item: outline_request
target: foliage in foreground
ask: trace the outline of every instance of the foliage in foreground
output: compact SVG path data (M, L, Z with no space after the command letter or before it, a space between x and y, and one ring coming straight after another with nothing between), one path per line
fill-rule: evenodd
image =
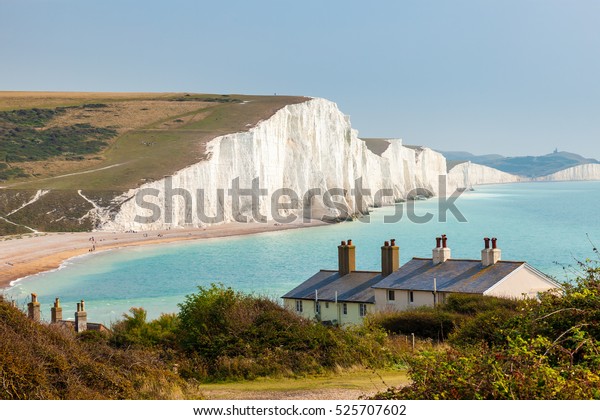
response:
M90 331L77 335L65 328L54 325L44 325L30 320L20 310L0 301L0 400L9 399L163 399L196 398L201 395L194 385L181 379L153 352L141 349L118 349L108 344L108 337L98 332Z
M585 272L573 283L564 285L564 294L546 293L541 296L539 301L531 300L521 302L515 315L501 319L495 319L492 326L498 333L490 336L490 328L477 328L486 325L480 314L456 330L452 337L453 347L416 354L410 362L409 374L413 382L410 386L398 389L393 388L374 397L381 399L600 399L600 267L597 263L589 262L581 266Z
M430 307L421 307L409 310L397 311L383 311L371 315L368 320L370 324L380 327L392 334L414 335L420 338L443 342L449 339L453 342L464 342L477 343L482 339L494 340L498 335L502 336L502 329L497 324L517 314L519 304L517 300L478 295L470 294L453 294L448 296L445 303L434 308Z
M365 327L343 329L324 326L319 323L302 318L283 308L272 300L236 292L230 288L214 285L209 288L200 287L198 293L189 295L180 306L180 312L176 318L165 315L154 321L146 322L144 310L133 309L132 314L115 326L114 342L120 346L133 345L144 347L160 347L167 356L178 360L180 373L184 377L204 381L285 375L289 376L310 374L359 365L374 367L382 367L396 362L395 353L389 348L393 345L381 329Z

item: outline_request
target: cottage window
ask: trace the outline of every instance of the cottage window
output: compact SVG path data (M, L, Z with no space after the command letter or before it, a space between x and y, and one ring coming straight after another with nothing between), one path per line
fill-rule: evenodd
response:
M409 293L409 301L410 303L414 303L414 293L415 292L411 291Z
M363 303L359 305L359 313L361 317L365 317L367 314L367 304L366 304Z
M343 311L343 314L346 315L347 315L348 312L347 307L347 303L343 303L342 307Z
M325 302L325 308L328 309L329 307L329 302Z
M297 300L295 301L296 307L296 311L301 313L302 311L303 313L303 304L302 300Z
M321 312L321 307L320 302L315 302L315 312L316 314L320 314Z
M395 291L393 290L388 290L388 301L395 301Z

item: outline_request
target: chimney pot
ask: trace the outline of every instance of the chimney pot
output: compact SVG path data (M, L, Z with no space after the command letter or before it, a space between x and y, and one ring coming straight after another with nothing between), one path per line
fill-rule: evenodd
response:
M77 305L77 311L75 314L75 331L79 333L84 331L87 330L87 314L85 311L84 305L84 301L82 299Z
M341 277L353 271L356 271L355 254L355 246L352 245L352 240L349 238L347 246L345 241L342 241L340 246L338 246L338 270Z
M437 248L433 249L432 258L432 263L435 265L442 263L449 259L450 259L451 255L450 250L447 246L447 237L445 234L436 238L436 242Z
M501 258L501 250L497 246L497 238L491 238L491 248L489 248L489 244L490 238L484 238L486 241L486 248L482 252L482 263L484 267L493 265L498 262Z
M55 300L54 305L51 309L51 323L55 324L61 321L62 321L62 309L60 306L60 301L58 297Z
M31 301L28 305L28 317L33 320L39 322L41 318L41 306L37 299L37 295L35 293L31 293Z
M399 248L396 246L395 239L391 239L389 242L385 241L384 245L381 249L381 259L382 263L381 268L382 277L387 277L399 268Z
M489 237L485 237L484 240L485 245L485 249L489 249L490 247L490 239Z

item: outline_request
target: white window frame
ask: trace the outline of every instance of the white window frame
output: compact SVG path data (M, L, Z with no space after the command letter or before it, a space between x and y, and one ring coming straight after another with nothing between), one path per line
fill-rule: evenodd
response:
M296 312L302 313L303 311L303 304L302 300L296 300L295 302L296 308Z
M343 315L347 315L348 313L348 308L347 303L343 303L342 307L342 311Z
M359 316L361 317L365 317L367 314L368 313L367 308L367 304L363 303L360 303L359 306Z
M390 289L388 290L387 291L387 295L388 301L395 301L395 290L391 289Z

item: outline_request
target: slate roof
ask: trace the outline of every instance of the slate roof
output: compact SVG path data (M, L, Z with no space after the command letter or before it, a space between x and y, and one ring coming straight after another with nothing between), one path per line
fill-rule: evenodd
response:
M368 271L355 271L341 277L338 271L330 270L322 270L317 273L282 297L286 299L296 299L315 300L315 290L318 290L318 301L335 301L335 292L337 291L339 302L348 302L371 303L375 303L374 291L371 287L378 283L383 279L380 272Z
M438 292L477 293L481 294L513 272L526 264L522 261L500 261L487 267L482 266L481 260L450 259L441 264L433 265L432 259L420 258L413 259L372 287L401 290L432 291L435 277Z

